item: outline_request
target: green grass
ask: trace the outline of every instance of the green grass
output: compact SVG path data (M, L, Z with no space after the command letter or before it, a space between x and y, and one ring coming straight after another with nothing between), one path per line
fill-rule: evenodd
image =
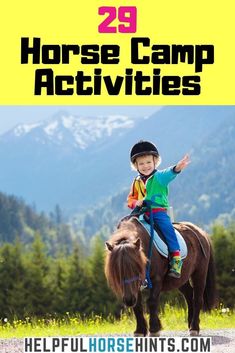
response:
M100 335L105 334L132 334L135 328L135 320L130 311L121 316L123 317L119 320L115 320L111 317L106 320L99 316L93 316L83 320L78 316L70 316L68 312L63 318L32 319L28 318L24 320L13 320L12 322L8 322L6 318L4 323L0 327L0 338L8 338L59 336L91 335L96 334ZM210 329L235 328L235 312L220 308L209 313L201 313L201 329ZM164 311L160 315L160 316L164 330L187 330L187 324L186 320L187 315L185 309L177 309L166 304Z

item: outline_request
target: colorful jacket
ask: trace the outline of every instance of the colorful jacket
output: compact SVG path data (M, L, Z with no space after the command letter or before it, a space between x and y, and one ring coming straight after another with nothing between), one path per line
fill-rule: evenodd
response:
M154 208L158 207L167 209L169 207L168 194L168 184L176 177L178 173L174 171L174 167L170 167L163 170L158 170L151 176L147 180L145 185L140 175L136 177L132 184L130 192L127 200L129 208L134 208L137 200L150 200L158 204L153 207Z

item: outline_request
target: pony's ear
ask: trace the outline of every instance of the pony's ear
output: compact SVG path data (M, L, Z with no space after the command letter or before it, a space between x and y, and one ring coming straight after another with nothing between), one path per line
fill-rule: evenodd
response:
M110 251L114 250L113 249L113 246L108 242L104 243L106 244L106 249Z
M136 249L140 249L141 241L140 243L140 238L138 238L134 241L134 245L138 248Z

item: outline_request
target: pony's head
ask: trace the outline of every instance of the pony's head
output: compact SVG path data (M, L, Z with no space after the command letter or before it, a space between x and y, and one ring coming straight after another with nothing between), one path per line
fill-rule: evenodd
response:
M106 242L107 254L105 264L105 273L109 285L117 296L121 297L126 306L135 306L137 299L140 287L145 278L146 262L146 257L142 249L140 238L138 237L134 226L129 222L125 222L118 231L115 232L110 240Z

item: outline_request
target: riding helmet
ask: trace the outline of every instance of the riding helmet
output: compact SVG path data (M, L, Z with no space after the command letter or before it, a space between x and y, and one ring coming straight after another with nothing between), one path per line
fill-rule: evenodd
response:
M151 154L157 157L159 157L159 153L156 146L151 142L142 140L141 140L135 144L132 148L130 152L130 158L132 163L134 163L136 158L143 155L147 154Z

